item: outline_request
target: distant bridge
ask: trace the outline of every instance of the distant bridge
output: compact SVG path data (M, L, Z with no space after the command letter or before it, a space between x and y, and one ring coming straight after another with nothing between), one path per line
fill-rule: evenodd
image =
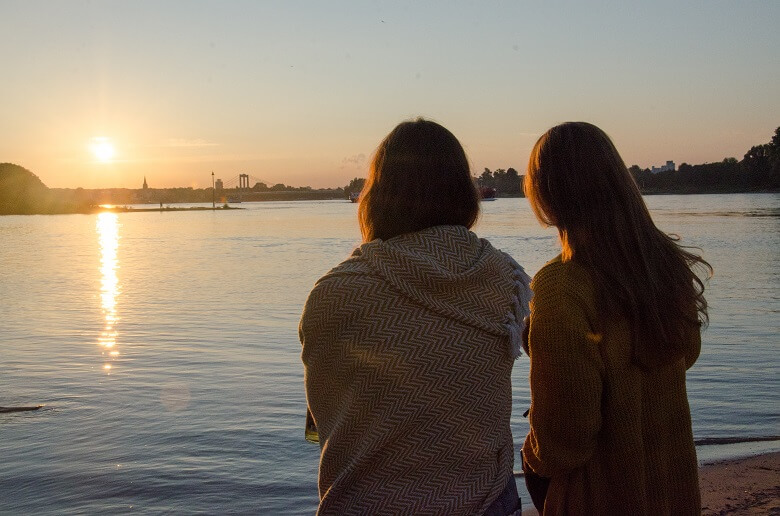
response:
M222 182L222 188L227 189L250 190L258 183L262 183L269 187L274 186L264 179L258 178L249 174L239 174L239 175Z

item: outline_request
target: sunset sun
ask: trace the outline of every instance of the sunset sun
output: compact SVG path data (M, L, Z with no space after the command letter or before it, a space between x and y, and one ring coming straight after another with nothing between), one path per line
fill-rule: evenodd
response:
M99 162L106 163L111 161L115 155L115 148L113 143L109 138L103 137L95 137L91 139L89 148L94 158Z

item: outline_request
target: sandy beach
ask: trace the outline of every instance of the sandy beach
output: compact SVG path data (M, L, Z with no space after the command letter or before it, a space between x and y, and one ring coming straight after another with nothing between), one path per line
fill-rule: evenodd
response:
M710 515L743 514L780 515L780 452L776 452L742 459L718 461L704 466L700 469L700 485L702 497L702 515Z
M702 499L702 514L706 516L717 515L780 515L780 451L746 458L717 461L700 467L700 484ZM526 508L523 512L523 516L531 516L539 514L532 508Z

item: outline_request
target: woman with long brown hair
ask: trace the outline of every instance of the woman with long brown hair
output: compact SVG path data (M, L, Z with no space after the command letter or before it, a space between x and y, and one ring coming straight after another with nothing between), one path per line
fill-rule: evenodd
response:
M571 121L548 130L537 142L532 152L524 182L524 191L540 223L557 227L563 252L534 276L528 342L531 393L530 430L523 447L524 468L529 478L546 477L550 481L545 500L533 500L544 514L700 514L700 500L696 460L685 382L686 372L701 352L700 326L707 322L707 304L703 296L704 285L693 269L700 267L710 274L712 269L703 259L678 245L678 238L661 232L654 224L637 187L608 135L594 125Z
M321 451L319 470L320 514L389 514L506 515L520 511L513 471L514 456L510 422L512 400L511 370L522 344L522 321L530 298L529 279L515 261L469 231L479 216L479 201L464 150L451 132L435 122L420 119L399 124L381 143L373 159L360 202L359 217L364 243L346 260L319 280L307 300L300 326L308 407L318 434Z

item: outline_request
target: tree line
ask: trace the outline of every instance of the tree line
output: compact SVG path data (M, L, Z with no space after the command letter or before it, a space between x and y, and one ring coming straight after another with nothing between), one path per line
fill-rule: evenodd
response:
M768 143L753 146L745 154L741 160L731 157L719 162L694 165L682 163L677 170L670 170L654 173L650 169L632 165L629 169L641 191L646 194L659 193L736 193L743 192L776 191L780 190L780 127L778 127ZM475 180L479 186L495 188L500 196L523 196L522 187L523 177L514 168L490 170L486 168Z
M684 163L678 169L652 173L650 169L632 165L629 170L643 193L727 193L769 191L780 191L780 126L769 142L751 147L740 160L731 156L720 162L695 165ZM210 202L214 193L211 189L176 188L140 190L136 189L49 189L30 171L12 163L0 163L0 214L55 213L89 212L96 204L107 203L115 204L145 202L161 203L192 202ZM288 193L297 195L301 198L347 198L352 193L361 191L365 183L365 178L354 178L344 187L314 190L310 187L292 187L280 183L270 186L258 182L252 190L255 195ZM522 187L523 177L513 168L492 170L487 168L473 180L480 187L495 188L499 197L515 197L523 195Z
M694 165L682 163L677 170L670 170L654 173L648 168L632 165L629 169L641 191L646 194L659 193L729 193L767 191L780 191L780 126L768 143L753 146L745 154L741 160L733 157L726 158L720 162ZM506 169L501 168L491 171L488 167L478 176L473 179L479 187L495 188L499 197L523 197L522 183L525 176L519 174L516 169L510 167ZM355 178L343 189L347 195L352 192L360 192L366 179Z
M495 188L500 195L505 196L522 196L522 178L514 168L491 170L485 168L482 174L478 177L474 177L474 183L480 187ZM367 179L355 177L343 189L347 197L352 193L359 193L362 189Z
M642 169L635 165L628 168L643 193L689 193L773 191L780 190L780 127L778 127L769 143L753 146L748 150L741 161L733 157L726 158L721 162L692 165L685 163L681 164L678 170L653 173L648 169Z
M485 168L481 175L475 178L475 182L481 187L492 188L496 190L498 196L506 196L510 197L523 196L522 183L524 176L520 175L515 168L510 168L504 169L498 168L492 172L489 168Z
M726 158L720 162L691 165L683 162L677 170L667 170L654 173L650 169L632 165L629 170L643 194L664 193L729 193L771 191L780 191L780 126L768 143L753 146L745 154L741 160L733 157ZM499 197L523 197L523 175L519 174L516 169L510 167L506 169L501 168L491 171L488 167L478 176L473 178L478 187L495 188ZM343 189L347 196L352 192L360 192L365 182L365 178L355 178Z

